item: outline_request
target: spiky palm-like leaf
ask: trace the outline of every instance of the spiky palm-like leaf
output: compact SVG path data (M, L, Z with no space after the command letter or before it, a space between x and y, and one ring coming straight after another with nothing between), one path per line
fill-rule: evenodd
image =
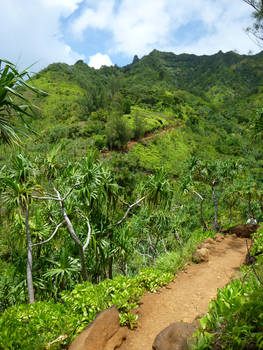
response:
M23 87L32 91L37 94L47 95L46 93L28 84L26 81L30 78L27 69L20 72L17 70L14 64L8 61L0 59L0 141L8 143L19 143L19 134L23 133L23 131L17 127L16 122L17 116L27 128L28 126L24 118L26 116L32 117L34 113L34 108L36 108L23 94L18 91L18 87Z

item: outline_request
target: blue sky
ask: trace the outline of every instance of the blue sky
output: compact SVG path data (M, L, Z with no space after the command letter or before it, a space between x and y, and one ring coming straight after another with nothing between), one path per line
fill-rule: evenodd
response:
M103 64L108 65L115 64L122 66L131 62L136 53L140 58L155 49L163 51L170 51L175 53L213 54L220 50L224 52L234 50L242 54L246 54L250 51L256 54L260 49L245 32L245 28L251 25L251 8L241 0L22 0L9 0L2 3L0 15L0 29L2 34L0 41L0 58L8 59L16 63L22 68L37 62L33 68L35 72L53 62L65 62L73 65L77 60L82 59L91 66L98 68Z

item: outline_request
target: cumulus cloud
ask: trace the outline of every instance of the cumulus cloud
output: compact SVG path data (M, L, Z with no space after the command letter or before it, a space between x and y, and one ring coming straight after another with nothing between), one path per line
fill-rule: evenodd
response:
M251 49L254 53L260 50L247 36L243 30L250 24L251 8L241 0L151 0L9 0L4 2L0 16L1 43L0 48L0 57L16 62L23 68L37 61L38 62L32 69L36 71L50 63L60 61L71 64L80 59L90 58L90 64L95 65L102 64L111 65L110 57L131 58L134 54L143 55L154 49L178 53L187 52L198 54L210 54L221 50L226 51L235 49L242 53L246 53ZM102 51L105 55L95 54Z
M107 66L112 66L113 64L109 56L105 54L98 53L92 56L91 56L88 64L90 67L94 67L95 69L99 69L100 67L104 65Z
M250 18L248 8L245 3L235 0L231 2L227 0L220 0L221 7L218 10L218 16L213 20L211 22L210 26L207 26L207 32L198 39L190 43L184 45L183 41L178 47L171 47L169 49L178 53L182 51L201 55L202 54L211 54L221 50L225 51L236 50L241 53L247 53L251 50L255 52L259 51L258 46L249 38L245 32L245 28L249 26L251 21ZM204 17L204 12L202 16L204 23L209 23L207 20L212 11L209 11Z
M152 1L146 0L97 0L95 6L90 4L93 2L87 0L85 10L72 24L71 30L80 37L88 36L89 28L103 30L112 33L112 43L109 54L121 53L130 56L136 54L143 55L155 48L160 50L187 51L198 54L212 53L221 50L225 51L236 49L246 53L250 49L258 51L257 47L246 35L244 30L249 24L249 18L250 8L240 0L183 0L156 0ZM202 36L196 40L195 29L192 23L201 23L203 31ZM188 27L193 31L192 40L190 34L185 41L182 29Z
M114 4L114 0L100 0L96 2L95 8L86 7L78 18L72 22L72 31L75 36L79 38L83 38L83 33L87 28L106 29L110 27L113 14ZM87 5L89 4L89 1L86 1Z
M20 0L10 0L5 2L4 10L0 12L0 24L1 34L0 57L8 59L16 63L23 68L37 62L32 69L36 71L50 63L58 61L62 61L71 64L80 59L84 59L84 56L72 50L68 44L64 42L61 27L61 19L67 17L75 11L81 0L28 0L24 2Z

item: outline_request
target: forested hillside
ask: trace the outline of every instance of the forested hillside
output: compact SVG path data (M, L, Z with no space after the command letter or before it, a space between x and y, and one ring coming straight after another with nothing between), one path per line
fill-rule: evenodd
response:
M212 56L178 55L155 50L141 59L136 56L131 64L124 67L103 67L97 71L80 60L71 66L55 62L31 78L28 83L47 94L37 95L26 87L17 87L17 92L33 102L34 117L25 115L24 123L14 122L20 134L18 145L0 144L1 192L0 227L0 349L41 349L62 334L69 335L62 342L65 348L76 335L91 322L99 311L116 303L121 315L121 322L132 327L136 319L128 310L134 307L145 290L153 290L171 280L178 269L182 267L202 240L231 225L244 223L251 214L260 222L263 218L263 159L262 148L263 52L256 55L240 55L234 52L218 53ZM255 254L263 248L262 232L258 232ZM55 343L53 349L60 348Z

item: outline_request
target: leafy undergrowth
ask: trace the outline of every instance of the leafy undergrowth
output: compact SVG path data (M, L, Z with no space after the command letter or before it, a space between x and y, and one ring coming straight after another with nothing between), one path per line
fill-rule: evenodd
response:
M209 312L200 320L201 328L195 333L195 344L191 348L195 350L218 349L229 349L233 350L238 349L242 349L246 350L253 349L263 349L263 258L259 257L257 263L251 267L243 267L243 276L239 279L232 281L223 289L219 289L217 298L210 303ZM259 252L263 249L263 228L254 235L254 245L252 249L252 254Z
M136 308L145 291L149 291L154 292L160 287L168 284L174 278L175 274L190 258L198 243L213 233L211 232L196 231L184 246L176 252L169 253L158 258L153 268L146 268L142 270L134 277L122 276L117 276L112 280L104 280L100 284L94 285L89 282L85 282L76 286L72 291L66 291L61 294L61 303L55 303L51 301L37 302L32 305L26 304L7 308L0 318L0 349L17 349L38 350L45 349L46 345L62 335L69 336L61 342L51 345L50 349L56 349L67 348L67 346L80 332L90 324L99 312L111 306L116 305L119 311L121 325L126 325L132 328L136 322L136 316L129 311Z

